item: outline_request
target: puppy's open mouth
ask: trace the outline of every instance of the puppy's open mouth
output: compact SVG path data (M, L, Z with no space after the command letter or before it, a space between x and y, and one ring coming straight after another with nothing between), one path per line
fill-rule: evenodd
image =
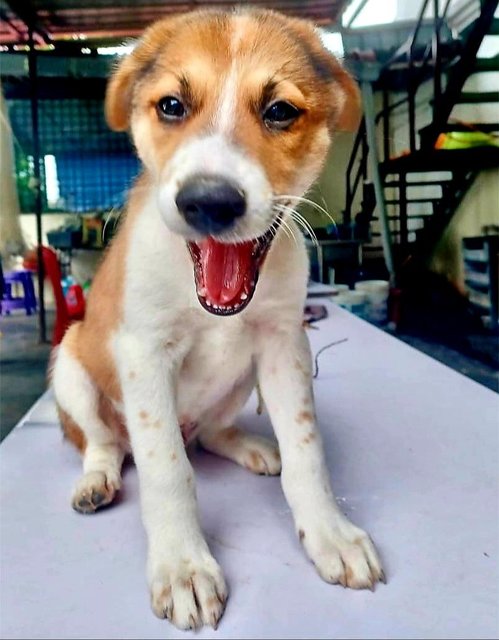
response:
M233 315L243 310L250 302L254 294L260 271L277 230L281 218L277 218L265 234L253 240L241 243L230 244L220 242L210 236L199 242L191 241L187 243L194 265L194 275L198 298L202 306L208 311L216 315Z

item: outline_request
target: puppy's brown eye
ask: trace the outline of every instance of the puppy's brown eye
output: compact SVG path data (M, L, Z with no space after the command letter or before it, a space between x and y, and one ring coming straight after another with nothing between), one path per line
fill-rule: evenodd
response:
M291 104L284 101L278 101L267 108L263 115L263 120L268 127L274 129L285 129L291 125L300 115L301 111Z
M157 111L161 119L169 121L175 121L183 119L186 114L186 109L180 100L173 96L168 96L160 99L157 104Z

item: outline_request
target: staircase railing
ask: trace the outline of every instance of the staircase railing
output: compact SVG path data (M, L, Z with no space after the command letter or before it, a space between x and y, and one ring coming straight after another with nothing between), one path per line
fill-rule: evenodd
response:
M445 93L442 100L439 99L438 110L434 102L433 120L429 132L425 137L425 145L433 146L442 128L447 122L453 108L462 90L464 83L475 65L478 51L483 40L484 34L488 32L493 21L495 12L498 6L498 0L482 0L480 14L473 24L466 39L466 44L458 61L449 71Z
M365 118L362 118L354 143L346 173L346 201L343 222L345 226L351 225L351 212L353 208L353 198L354 198L361 180L365 181L367 178L367 164L368 148L366 136L366 127ZM360 160L358 164L355 163L360 150ZM355 169L355 177L353 175Z
M444 7L440 10L438 0L423 0L413 31L406 40L379 69L378 78L374 83L376 87L382 89L382 107L375 117L375 125L382 123L383 152L382 157L384 162L390 159L391 117L394 111L407 104L409 140L409 149L411 153L418 151L416 113L418 89L430 79L428 73L431 69L432 85L432 120L427 132L422 139L422 147L433 148L439 134L447 121L464 83L476 60L476 55L484 34L491 25L499 0L480 0L481 12L473 23L465 44L458 49L455 43L451 43L444 60L442 53L442 42L441 31L448 17L450 8L453 0L446 0ZM346 174L346 198L344 216L345 227L351 225L352 211L359 187L367 177L367 172L369 148L367 144L365 119L363 119L354 142ZM404 63L406 76L405 95L391 104L388 90L383 87L386 78L396 64ZM432 3L433 17L431 42L421 51L418 40L431 1ZM470 0L459 8L460 13L470 10L477 4L477 0ZM442 81L444 73L448 73L447 85L444 91ZM460 58L456 61L458 50Z

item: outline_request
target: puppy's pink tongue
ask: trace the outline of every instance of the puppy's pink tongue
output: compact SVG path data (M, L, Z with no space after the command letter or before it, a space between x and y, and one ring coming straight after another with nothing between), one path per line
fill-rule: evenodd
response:
M233 301L238 302L244 291L245 280L251 280L253 242L238 244L228 244L217 242L214 238L209 237L198 245L200 252L201 265L204 278L204 283L206 290L206 299L213 305L228 305Z

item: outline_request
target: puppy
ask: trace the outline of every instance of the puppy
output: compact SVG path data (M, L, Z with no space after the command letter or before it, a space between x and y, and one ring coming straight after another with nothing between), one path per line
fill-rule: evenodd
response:
M120 470L125 453L132 452L139 475L143 521L148 537L148 575L153 611L182 629L218 624L228 597L222 572L207 546L199 523L193 472L183 445L196 438L204 449L234 461L258 474L281 474L283 491L291 508L298 536L322 579L354 588L372 588L384 575L371 539L340 513L332 492L314 412L309 346L302 325L308 268L306 249L285 208L303 194L318 176L335 130L356 126L359 93L350 77L324 48L312 24L268 11L241 10L229 14L199 11L153 23L110 80L105 103L108 124L118 132L129 128L144 168L129 197L125 218L94 280L84 321L70 327L57 353L53 373L53 385L64 432L83 454L83 473L73 496L73 508L86 514L112 502L121 485ZM233 423L258 381L279 445L236 428Z

